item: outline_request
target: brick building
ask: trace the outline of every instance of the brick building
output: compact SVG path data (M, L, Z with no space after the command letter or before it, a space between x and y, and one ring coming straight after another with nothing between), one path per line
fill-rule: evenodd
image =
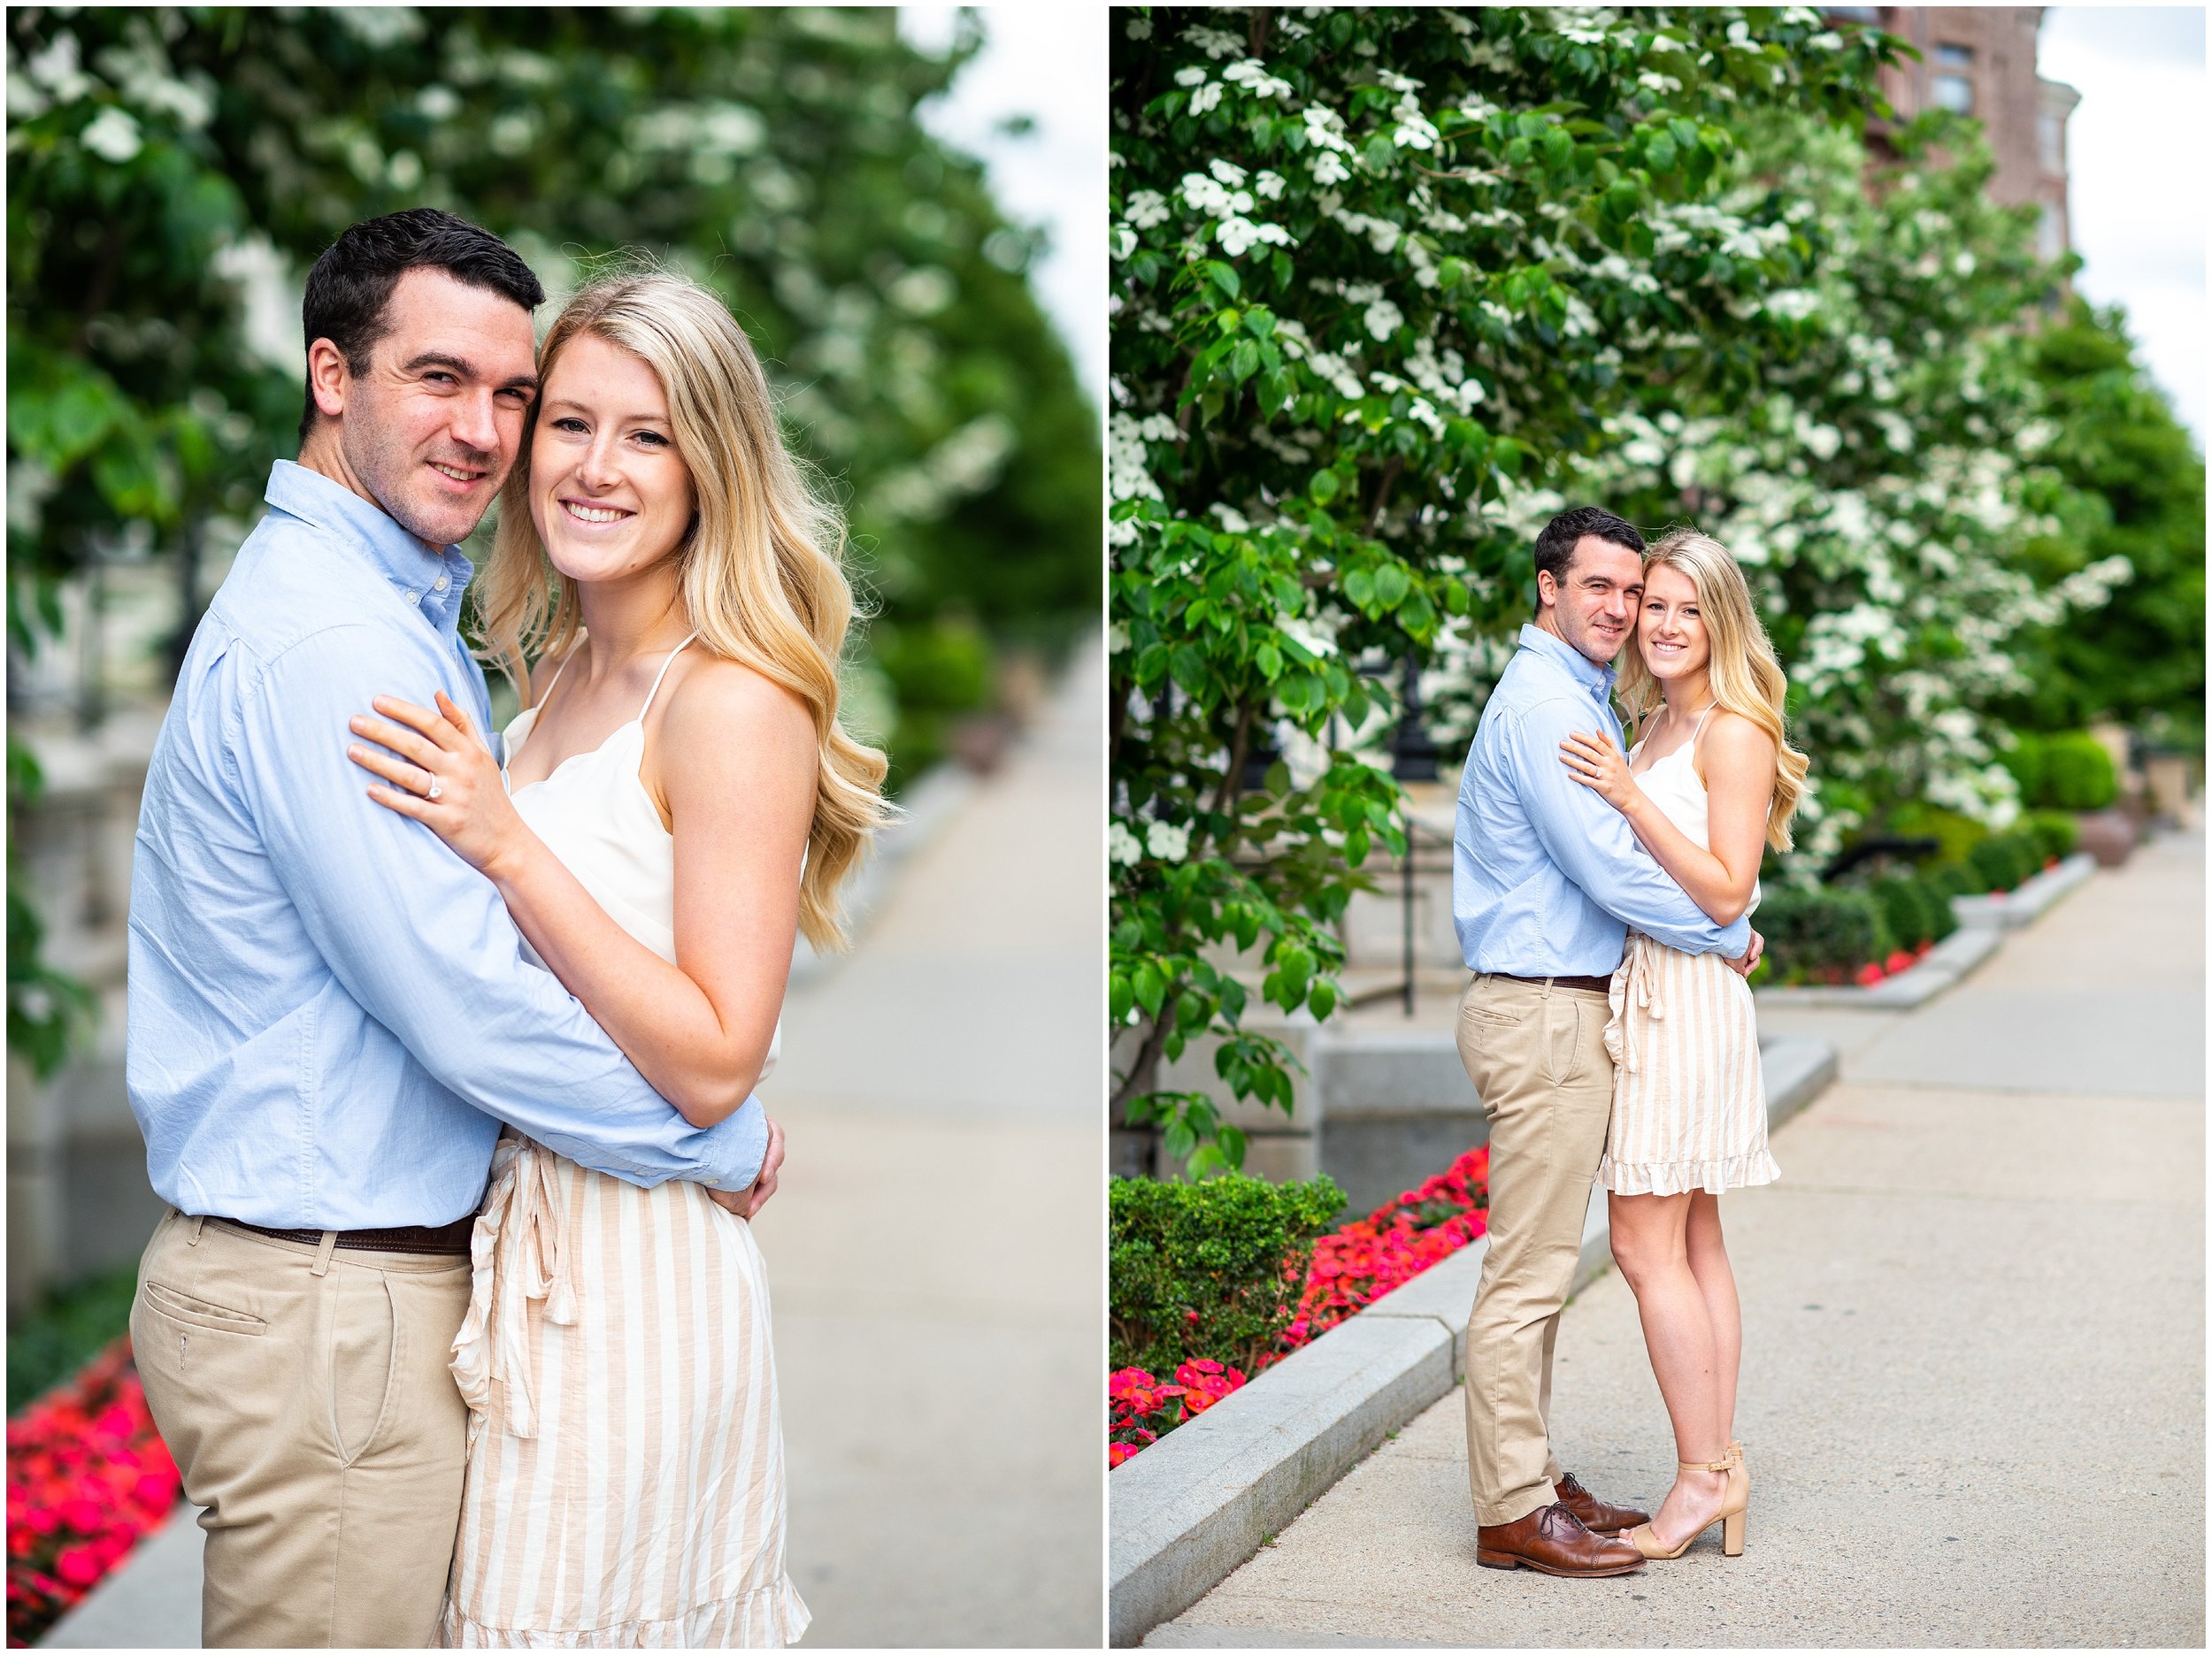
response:
M1882 73L1882 92L1903 120L1932 108L1951 109L1982 120L1998 165L1990 194L2003 204L2036 203L2042 209L2037 251L2052 259L2070 249L2065 128L2079 95L2070 87L2041 78L2036 72L2038 32L2045 7L1966 7L1925 8L1882 6L1824 8L1832 19L1868 24L1905 39L1922 55Z

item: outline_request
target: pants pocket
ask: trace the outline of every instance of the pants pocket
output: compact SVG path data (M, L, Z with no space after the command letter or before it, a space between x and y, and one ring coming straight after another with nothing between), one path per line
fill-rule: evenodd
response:
M392 1411L391 1400L401 1363L400 1329L388 1283L380 1271L349 1269L333 1272L327 1290L333 1297L330 1355L331 1429L338 1457L347 1466L354 1465L378 1444Z
M162 1283L150 1281L143 1283L141 1291L149 1308L165 1317L196 1327L256 1337L266 1332L267 1323L263 1318L219 1305Z

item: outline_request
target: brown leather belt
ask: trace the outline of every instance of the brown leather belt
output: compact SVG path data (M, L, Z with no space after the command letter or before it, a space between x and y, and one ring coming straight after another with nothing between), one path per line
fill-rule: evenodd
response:
M1534 977L1499 972L1490 975L1540 986L1548 984L1565 987L1602 993L1609 992L1611 976L1557 976L1548 977Z
M468 1255L475 1220L472 1214L440 1227L411 1226L336 1231L334 1245L337 1248L395 1253ZM319 1230L273 1229L217 1215L212 1221L262 1236L311 1246L319 1245L325 1232Z

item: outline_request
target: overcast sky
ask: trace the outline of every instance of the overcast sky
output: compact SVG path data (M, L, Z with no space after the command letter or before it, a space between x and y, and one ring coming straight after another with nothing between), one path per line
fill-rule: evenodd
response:
M2082 96L2069 126L2070 203L2074 248L2086 262L2076 287L2094 303L2124 304L2144 361L2202 444L2207 411L2206 218L2205 11L2201 8L2065 6L2046 11L2041 28L2038 68L2045 77L2071 84Z
M945 97L923 110L924 123L941 138L985 159L1001 208L1018 223L1046 228L1052 249L1034 271L1035 290L1071 348L1081 381L1094 398L1102 395L1106 373L1106 8L1102 6L1031 4L979 7L986 43ZM956 7L901 7L902 34L924 50L942 51L954 35ZM999 131L1002 121L1027 115L1035 129L1018 138Z

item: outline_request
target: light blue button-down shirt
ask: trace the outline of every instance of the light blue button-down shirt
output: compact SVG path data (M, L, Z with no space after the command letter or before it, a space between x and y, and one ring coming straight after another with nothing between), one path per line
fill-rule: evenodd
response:
M710 1131L692 1128L641 1077L552 974L524 959L520 938L493 885L421 826L367 799L368 777L347 758L348 720L383 693L428 704L440 686L488 728L484 675L460 642L456 622L472 565L453 548L434 552L372 504L320 474L280 461L266 489L271 510L248 539L195 634L153 754L136 837L129 929L127 1081L157 1192L180 1210L283 1228L336 1229L445 1224L479 1204L502 1120L581 1163L642 1186L678 1178L738 1189L753 1181L765 1155L766 1120L756 1100Z
M1560 758L1559 745L1571 732L1603 731L1620 745L1623 731L1610 703L1614 675L1540 626L1524 624L1517 650L1486 706L1465 768L1457 802L1454 846L1454 920L1466 963L1471 971L1528 977L1606 975L1620 963L1629 925L1680 950L1740 957L1749 946L1749 920L1717 926L1642 847L1621 813L1575 778Z

